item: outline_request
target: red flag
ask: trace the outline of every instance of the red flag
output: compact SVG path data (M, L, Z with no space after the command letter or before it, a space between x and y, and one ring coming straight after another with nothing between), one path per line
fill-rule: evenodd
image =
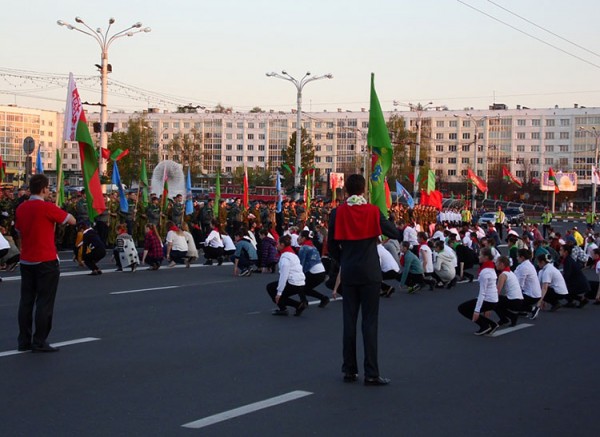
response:
M519 187L522 187L522 182L519 180L513 175L510 172L506 166L502 166L502 171L503 179L510 183L513 183Z
M101 152L102 154L103 159L108 160L110 157L110 150L107 148L102 148Z
M388 209L389 210L392 204L392 200L391 193L388 182L387 181L387 177L384 184L384 185L386 200L386 205Z
M442 209L442 202L443 198L441 192L437 190L431 191L428 195L424 189L421 193L420 204L426 206L433 206L438 210Z
M486 183L483 179L479 177L470 169L468 169L468 180L478 188L476 189L478 189L483 192L487 192L488 188Z
M556 176L556 175L551 167L549 169L549 176L548 174L549 181L554 183L554 191L555 193L559 193L560 191L558 186L558 182Z
M248 186L248 182L247 171L244 172L243 185L243 205L245 209L249 209L249 203Z

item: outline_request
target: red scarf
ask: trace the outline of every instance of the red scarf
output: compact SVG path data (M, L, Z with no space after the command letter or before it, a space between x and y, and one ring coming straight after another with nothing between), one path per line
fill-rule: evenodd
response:
M504 270L503 268L503 272L510 272L511 271L510 267L506 267Z
M480 266L479 273L481 273L483 269L488 268L495 270L495 265L493 261L486 261Z
M334 240L360 240L378 237L381 233L380 220L380 211L378 207L371 204L355 205L351 206L345 203L336 208L336 212Z
M290 253L295 254L295 252L291 246L285 246L284 248L279 251L281 255L282 254L287 252Z
M125 229L121 229L123 230L119 230L118 234L121 235L127 233L127 230Z
M169 232L170 231L178 232L179 230L180 229L176 226L173 226L169 228Z
M314 247L314 245L312 241L313 240L308 239L305 239L303 243L301 244L304 245Z

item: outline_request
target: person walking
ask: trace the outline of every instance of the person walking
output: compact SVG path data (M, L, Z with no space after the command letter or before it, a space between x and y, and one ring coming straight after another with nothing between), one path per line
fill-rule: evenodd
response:
M382 233L390 238L400 239L400 235L394 224L385 218L377 206L368 204L364 196L366 182L362 175L352 174L345 181L345 188L350 198L330 213L328 232L328 248L330 256L340 265L340 279L343 292L343 361L342 370L345 382L355 382L358 378L358 367L356 355L356 327L359 310L362 314L362 332L365 357L364 358L365 385L387 385L391 380L380 376L377 356L379 296L382 278L377 247L379 237Z
M44 201L50 196L49 182L47 177L42 174L35 174L30 181L31 198L19 206L16 211L16 229L20 236L21 248L20 265L21 279L21 292L18 314L19 333L18 338L18 351L47 352L57 352L58 348L50 346L47 340L52 327L54 305L60 276L58 256L55 245L55 224L66 224L73 225L77 222L73 216L52 203ZM35 332L32 334L35 309Z

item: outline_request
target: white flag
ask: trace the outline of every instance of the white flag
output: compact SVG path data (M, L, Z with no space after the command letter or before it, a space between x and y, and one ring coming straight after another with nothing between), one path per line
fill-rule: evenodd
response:
M592 167L592 183L596 185L600 184L600 172L597 167L593 166Z
M82 110L83 110L81 100L77 88L75 80L72 73L70 73L69 78L67 100L65 111L65 115L63 137L63 141L69 141L71 142L76 140L76 134L77 126Z

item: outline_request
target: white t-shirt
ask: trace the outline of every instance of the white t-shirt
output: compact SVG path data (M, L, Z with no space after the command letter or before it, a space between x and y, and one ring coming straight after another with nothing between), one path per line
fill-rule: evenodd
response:
M221 237L225 252L226 251L231 251L231 250L235 251L236 247L231 237L227 234L221 234Z
M453 267L455 267L455 269L458 265L458 262L457 257L455 252L450 246L446 245L444 245L444 252L448 254L453 260Z
M418 244L417 237L417 233L415 229L409 226L404 227L403 236L403 241L409 242L411 247L417 244Z
M382 272L394 271L397 272L399 271L399 266L396 262L391 253L382 245L378 243L377 250L379 257L381 269Z
M223 247L223 243L221 239L221 236L219 232L215 230L212 230L205 240L205 246L207 246L215 248Z
M505 277L505 280L503 288L500 292L501 295L506 296L510 300L523 299L523 295L521 289L518 279L514 272L510 271L504 271L499 274Z
M168 231L166 238L166 242L172 244L171 250L183 251L187 253L188 249L188 245L186 240L185 235L179 235L174 231Z
M532 298L541 298L541 287L534 265L528 260L526 260L517 266L514 272L518 280L523 293L524 294Z
M424 266L424 273L433 273L434 269L433 260L433 256L431 248L427 244L423 244L419 246L419 257ZM426 264L424 263L426 259Z
M496 284L497 275L494 268L485 268L480 271L478 279L479 281L479 292L475 309L475 312L479 313L482 305L484 301L494 303L498 303L498 294Z
M568 290L564 278L558 269L552 264L546 264L543 269L539 270L538 277L541 284L548 283L550 288L551 286L557 294L562 295L568 295Z
M0 250L7 249L11 248L10 247L10 244L2 234L0 232Z

